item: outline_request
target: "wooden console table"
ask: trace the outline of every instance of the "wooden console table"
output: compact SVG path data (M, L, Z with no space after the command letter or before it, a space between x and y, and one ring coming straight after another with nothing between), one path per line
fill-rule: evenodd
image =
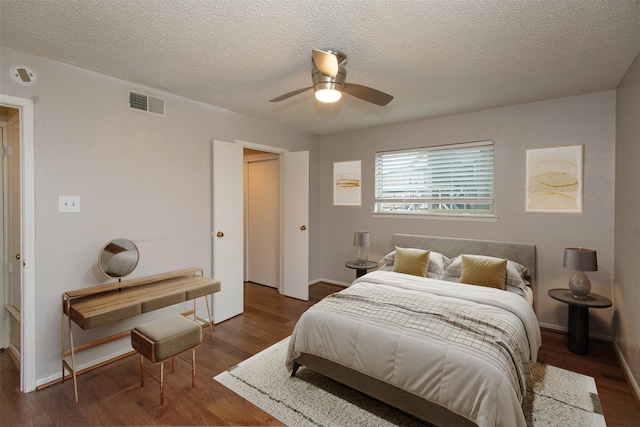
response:
M78 346L74 345L72 321L85 330L111 323L182 302L194 300L193 310L181 314L186 316L193 315L193 319L209 325L213 340L213 324L208 300L205 298L208 316L207 320L196 317L196 299L220 291L221 285L220 281L205 277L201 268L189 268L175 271L71 291L63 292L62 300L62 382L65 378L65 369L69 372L73 379L76 403L78 401L77 376L74 353L128 336L129 330ZM69 348L67 348L66 339L67 333L69 338ZM71 362L67 362L67 356L71 356Z

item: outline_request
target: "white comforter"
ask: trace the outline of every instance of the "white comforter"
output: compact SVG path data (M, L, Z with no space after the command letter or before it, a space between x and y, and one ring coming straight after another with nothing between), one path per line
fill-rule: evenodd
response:
M447 408L481 426L525 426L525 421L521 406L525 391L525 377L529 374L528 359L535 361L541 342L539 325L531 305L521 296L496 289L460 284L384 271L376 271L359 278L343 293L352 293L354 298L371 294L382 295L384 299L395 295L418 306L424 305L453 306L453 318L457 313L468 315L476 313L481 321L463 327L459 335L469 334L473 337L482 336L486 324L490 330L494 324L508 324L509 341L515 341L515 349L503 351L507 346L502 337L487 354L475 344L467 346L459 336L452 341L446 336L457 327L430 331L395 323L387 318L361 316L352 306L347 310L340 310L330 304L317 304L302 315L292 334L286 361L289 371L293 366L293 360L303 352L319 356L404 389ZM399 309L401 318L408 311L414 311L413 307ZM385 311L376 304L372 311ZM436 314L435 323L440 322L441 315ZM495 354L497 348L501 354L498 358ZM504 366L507 359L512 366ZM495 337L486 341L496 341Z

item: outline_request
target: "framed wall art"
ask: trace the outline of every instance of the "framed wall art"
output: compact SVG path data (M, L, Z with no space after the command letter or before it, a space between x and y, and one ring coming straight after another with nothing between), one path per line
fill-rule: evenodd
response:
M334 206L361 206L361 161L334 162L333 175L333 202Z
M526 213L534 213L579 214L583 213L583 145L568 146L526 150Z

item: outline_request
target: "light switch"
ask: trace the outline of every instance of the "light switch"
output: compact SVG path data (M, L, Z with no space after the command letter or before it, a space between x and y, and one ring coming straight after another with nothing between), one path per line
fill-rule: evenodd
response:
M59 213L69 213L80 212L80 196L59 196Z

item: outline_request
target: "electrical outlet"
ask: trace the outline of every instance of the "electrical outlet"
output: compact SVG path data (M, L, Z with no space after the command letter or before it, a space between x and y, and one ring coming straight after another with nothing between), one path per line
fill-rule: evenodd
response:
M80 212L80 196L59 196L59 213L69 213Z

